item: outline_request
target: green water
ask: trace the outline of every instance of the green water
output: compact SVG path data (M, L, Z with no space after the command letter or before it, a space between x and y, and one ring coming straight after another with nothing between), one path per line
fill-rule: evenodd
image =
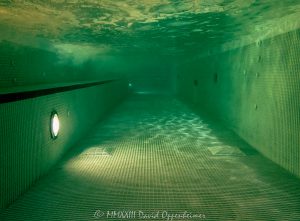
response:
M186 211L204 214L208 220L299 220L300 134L300 98L300 0L86 0L16 1L0 1L0 94L39 90L114 79L114 83L24 100L0 104L3 115L0 119L1 194L0 205L4 212L0 217L7 220L94 220L95 211L120 210L130 210L182 212ZM53 109L57 111L62 123L61 135L54 141L49 136L48 120ZM117 102L126 97L129 90L131 96L109 117L92 129L89 127ZM68 155L53 170L50 174L43 177L49 170L69 149ZM80 140L74 150L71 145Z
M170 55L183 50L200 50L215 45L238 39L246 35L266 31L276 32L275 29L290 28L281 26L279 19L289 16L296 18L299 11L299 2L294 0L281 1L267 0L262 1L244 0L232 0L228 1L218 0L213 1L201 0L186 0L182 1L174 0L144 0L140 1L134 0L112 1L108 0L98 1L58 1L40 1L9 1L1 3L1 25L4 33L3 38L11 32L21 33L41 38L45 38L56 44L72 44L76 45L89 44L96 46L112 47L116 50L129 50L135 52L140 51L147 52L152 51L156 52L160 51ZM21 40L24 36L13 36ZM292 24L300 25L295 19ZM9 29L5 30L9 25Z
M128 0L76 1L9 1L0 3L0 21L1 39L15 42L50 50L58 53L65 58L72 59L76 63L98 58L103 59L108 56L119 56L126 62L126 58L132 56L136 59L141 56L145 59L161 56L172 57L177 56L181 59L187 56L192 57L215 49L219 50L222 45L238 41L246 43L253 42L298 28L300 23L298 18L300 9L299 1L295 0L280 1L268 0L261 1L247 0L232 0L228 1L220 0L209 1L205 0L165 0L161 1L155 0Z
M45 84L56 82L68 82L117 78L128 78L137 83L138 90L156 90L163 90L164 86L156 87L159 82L164 82L166 90L172 91L174 87L174 78L176 74L176 67L187 61L210 54L258 42L271 37L300 28L299 16L300 6L299 1L295 0L280 1L268 0L263 1L245 0L232 0L228 1L218 0L211 1L205 0L186 0L182 1L172 0L146 0L138 1L134 0L70 1L56 1L6 1L0 3L0 39L5 48L8 42L14 45L12 49L16 55L15 62L18 63L19 55L30 58L37 53L42 54L36 62L27 61L37 67L25 68L28 73L6 75L7 71L3 71L2 77L5 81L0 82L2 87L13 87L23 85ZM149 82L149 85L143 84L139 82Z
M7 42L13 45L13 49L8 49L9 53L13 50L16 57L11 62L4 59L3 63L19 62L18 59L35 57L36 52L42 55L35 62L27 61L37 67L25 68L28 72L6 76L7 71L3 71L1 87L12 87L26 85L44 84L56 82L66 82L118 78L128 78L137 83L138 90L142 90L145 85L147 90L162 90L163 86L157 87L157 82L164 82L168 91L172 91L174 87L174 78L176 74L176 67L187 61L195 59L201 56L261 41L274 36L294 30L300 27L299 17L300 5L298 0L279 1L269 0L262 1L246 0L232 0L228 1L218 0L211 1L205 0L186 0L182 1L174 0L146 0L138 1L134 0L70 1L6 1L0 3L0 38L3 42L1 48L7 47ZM140 86L140 82L149 82L149 84ZM4 50L3 54L8 52Z

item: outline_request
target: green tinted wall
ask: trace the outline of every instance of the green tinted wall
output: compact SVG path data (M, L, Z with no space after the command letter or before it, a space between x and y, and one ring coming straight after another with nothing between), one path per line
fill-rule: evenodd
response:
M0 104L0 138L1 142L0 155L1 158L0 163L0 190L1 194L0 203L0 208L3 208L13 201L36 181L41 176L47 172L61 157L64 153L82 137L100 118L126 95L127 89L127 82L123 81L117 81L107 84L66 92L15 102ZM53 140L50 135L50 115L53 110L57 111L60 121L60 131L57 139Z
M213 116L219 118L250 144L263 154L294 174L300 177L300 102L299 98L300 90L300 30L297 30L245 46L186 61L178 67L177 90L182 99L209 113Z
M130 79L134 87L134 91L149 91L153 92L170 91L172 87L172 60L162 56L155 56L149 53L119 53L108 51L103 51L96 46L63 44L59 46L54 46L47 41L44 44L44 48L39 45L39 47L24 45L7 41L0 41L0 93L12 92L26 90L31 90L35 88L44 88L56 86L60 86L65 84L82 83L89 81L93 81L117 79Z
M0 66L1 70L0 79L0 94L15 93L56 88L90 82L108 80L116 80L112 82L82 89L78 89L9 103L0 103L0 209L10 204L29 188L38 178L46 173L62 156L69 148L73 145L102 117L128 93L128 82L124 76L120 79L114 64L117 59L113 58L108 59L104 56L84 57L78 50L78 59L74 59L70 54L65 55L53 52L45 46L47 50L1 41L0 46ZM58 139L52 140L50 134L50 115L53 110L57 110L60 120L61 128Z
M56 84L60 84L88 81L112 79L118 79L121 74L117 74L122 70L119 59L115 56L98 53L92 53L91 47L83 46L77 48L74 46L69 49L70 46L66 45L62 46L58 49L53 49L49 42L45 42L44 47L40 46L40 47L29 46L6 41L0 41L0 65L1 69L0 76L0 92L20 90L24 90L29 87L52 87ZM100 50L96 48L93 50Z

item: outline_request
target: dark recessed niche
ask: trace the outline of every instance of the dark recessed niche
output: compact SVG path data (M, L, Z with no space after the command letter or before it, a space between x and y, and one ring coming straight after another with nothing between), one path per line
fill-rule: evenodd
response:
M218 73L214 73L214 78L213 76L214 83L217 83L219 79L218 78Z
M198 80L194 80L194 86L198 86Z

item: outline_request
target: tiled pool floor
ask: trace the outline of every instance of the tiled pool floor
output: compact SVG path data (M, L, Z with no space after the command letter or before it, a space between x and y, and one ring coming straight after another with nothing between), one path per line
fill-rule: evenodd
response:
M300 181L296 179L252 149L229 130L197 115L186 106L174 98L166 96L150 95L136 95L131 97L118 106L107 118L103 120L83 139L66 156L48 175L40 180L25 194L0 215L0 220L129 220L277 220L300 220Z

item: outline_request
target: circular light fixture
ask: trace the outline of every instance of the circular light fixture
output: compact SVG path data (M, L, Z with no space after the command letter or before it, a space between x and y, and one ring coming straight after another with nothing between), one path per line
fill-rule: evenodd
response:
M60 127L59 119L58 115L56 111L54 111L51 113L50 124L50 131L52 139L56 139L58 136L59 131Z

